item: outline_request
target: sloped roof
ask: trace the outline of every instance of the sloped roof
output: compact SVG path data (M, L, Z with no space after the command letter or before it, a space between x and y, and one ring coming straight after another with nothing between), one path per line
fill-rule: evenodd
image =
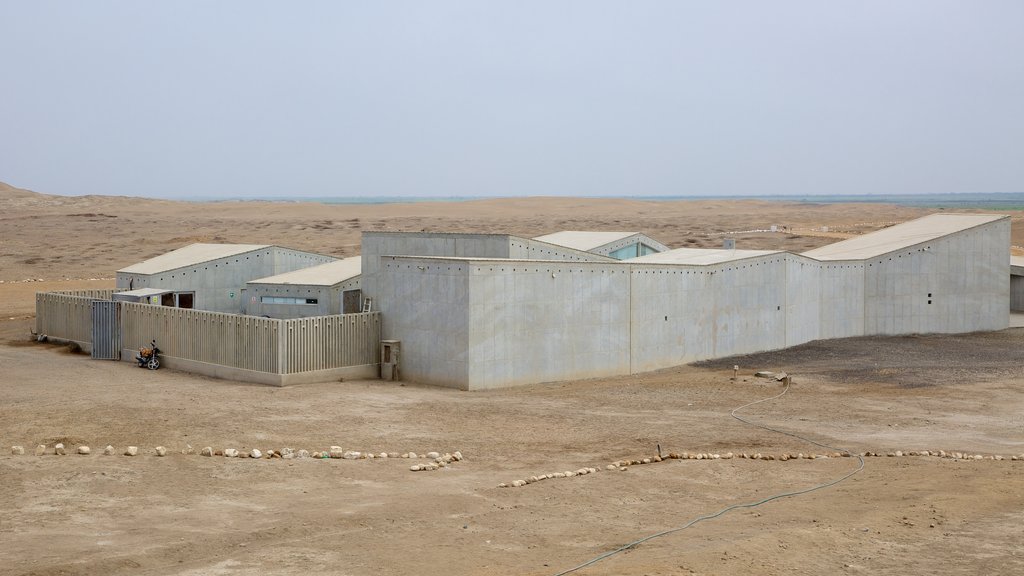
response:
M172 270L271 247L271 245L243 244L215 244L195 243L118 270L122 273L145 274L155 274Z
M172 292L174 290L157 288L140 288L132 290L116 292L114 296L120 295L124 296L143 297L166 294Z
M819 260L860 260L875 257L942 237L951 234L1009 217L1002 215L972 214L934 214L821 247L802 253L807 257Z
M361 275L361 256L355 256L331 262L294 271L250 281L251 284L277 284L323 286L333 286Z
M611 243L620 240L639 234L639 232L616 232L594 231L562 231L533 238L538 241L583 251L589 251Z
M781 253L784 251L768 250L745 250L681 248L671 250L630 259L628 262L632 264L665 264L688 265L710 265L761 256Z

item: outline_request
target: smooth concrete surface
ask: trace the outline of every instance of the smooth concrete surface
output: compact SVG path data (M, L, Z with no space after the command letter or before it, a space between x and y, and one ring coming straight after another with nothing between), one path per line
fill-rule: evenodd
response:
M952 234L868 260L865 275L865 334L950 333L996 330L1007 328L1010 305L1009 285L1006 281L1006 269L1009 258L1010 222L1008 218Z
M469 345L467 357L469 388L479 389L562 379L567 374L574 379L629 373L629 269L606 263L531 261L474 261L469 264ZM403 348L407 358L410 350L403 342Z
M469 288L470 267L467 261L385 256L379 259L383 270L377 274L374 301L378 310L388 310L388 314L382 314L382 339L397 339L401 341L400 369L403 376L415 374L414 380L431 384L467 389L469 385L469 335L471 298ZM384 334L400 334L401 338L389 338ZM364 269L364 290L368 279Z

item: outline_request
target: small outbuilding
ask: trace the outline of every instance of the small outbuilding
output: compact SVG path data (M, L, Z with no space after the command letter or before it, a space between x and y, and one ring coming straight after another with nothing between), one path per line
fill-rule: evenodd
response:
M363 303L360 288L361 257L357 256L281 274L249 281L246 288L248 299L246 313L250 315L285 319L361 312Z
M149 288L174 293L175 305L209 311L233 313L244 313L246 301L245 288L248 281L335 261L334 257L269 245L237 244L212 244L198 243L189 245L118 270L116 276L116 290L120 292Z

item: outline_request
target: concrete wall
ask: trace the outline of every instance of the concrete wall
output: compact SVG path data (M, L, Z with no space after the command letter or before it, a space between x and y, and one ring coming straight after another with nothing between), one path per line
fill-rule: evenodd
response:
M194 307L199 310L232 313L241 313L245 311L248 298L243 289L248 281L334 261L333 257L276 247L269 247L207 262L149 275L117 273L116 285L118 290L128 290L130 285L135 289L148 287L195 293Z
M817 275L819 283L819 325L817 337L812 339L827 339L860 336L865 334L865 264L861 261L830 261L818 262L811 260L817 265Z
M426 258L385 256L378 259L382 270L375 274L377 287L372 294L375 308L382 311L382 338L401 340L400 371L404 378L425 383L467 389L469 385L469 331L471 299L469 289L470 264L463 260L445 260ZM365 294L367 276L364 269L363 277Z
M247 284L246 291L245 314L283 319L312 317L338 314L342 314L342 292L350 290L357 290L361 287L359 277L331 286L325 286L286 284ZM317 298L318 304L284 304L266 303L261 300L265 296L274 297Z
M630 265L632 273L631 300L631 340L632 372L640 372L705 359L786 347L787 286L786 281L787 268L786 255L770 255L711 266Z
M602 263L527 261L471 262L469 283L470 301L468 365L469 388L476 389L567 379L577 379L629 373L629 270L625 267Z
M951 333L1002 329L1008 327L1010 300L1009 289L1005 276L1009 260L1009 220L1001 220L988 225L965 230L933 241L868 261L865 273L865 334Z
M373 298L373 309L382 312L382 338L403 340L401 370L408 378L434 384L466 388L469 381L469 369L467 352L469 323L469 266L467 261L454 260L436 261L431 258L507 258L614 262L608 258L533 240L498 234L364 232L362 236L361 288L364 298ZM419 287L421 277L429 279ZM408 256L399 261L393 256ZM407 347L408 337L413 340ZM414 257L431 257L418 260Z

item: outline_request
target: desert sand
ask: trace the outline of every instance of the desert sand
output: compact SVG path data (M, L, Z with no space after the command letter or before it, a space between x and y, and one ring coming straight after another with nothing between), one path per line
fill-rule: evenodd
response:
M803 440L750 426L729 417L733 408L781 393L781 383L752 376L756 370L788 371L795 381L786 395L742 411L749 419L854 452L879 452L852 478L829 488L736 511L651 541L576 573L581 574L1018 574L1024 572L1024 461L1009 459L1024 452L1024 329L987 334L846 339L639 375L472 393L392 382L358 381L271 388L99 361L30 339L34 291L111 286L115 269L194 241L269 243L345 256L356 254L361 230L497 231L530 236L566 229L643 230L670 246L718 246L727 232L743 247L803 250L921 215L928 210L882 205L815 205L744 201L657 202L546 198L362 206L251 202L205 204L105 197L58 198L0 185L0 542L0 574L149 574L153 575L352 574L553 575L635 540L737 504L830 481L857 469L857 458L670 460L608 472L610 462L672 452L794 454L831 452ZM344 450L395 452L461 451L465 459L435 472L410 472L410 459L336 460L233 459L180 453L201 448ZM600 472L500 489L502 482L593 466ZM921 450L982 454L984 460L894 454ZM1024 245L1023 213L1014 213L1013 244ZM51 455L58 441L69 447L68 456ZM137 457L120 456L129 444L141 448ZM73 454L79 444L92 447L90 456ZM12 445L25 446L26 456L10 455ZM47 445L49 455L33 456L38 444ZM167 446L168 457L154 456L155 446ZM757 232L775 224L787 232Z

